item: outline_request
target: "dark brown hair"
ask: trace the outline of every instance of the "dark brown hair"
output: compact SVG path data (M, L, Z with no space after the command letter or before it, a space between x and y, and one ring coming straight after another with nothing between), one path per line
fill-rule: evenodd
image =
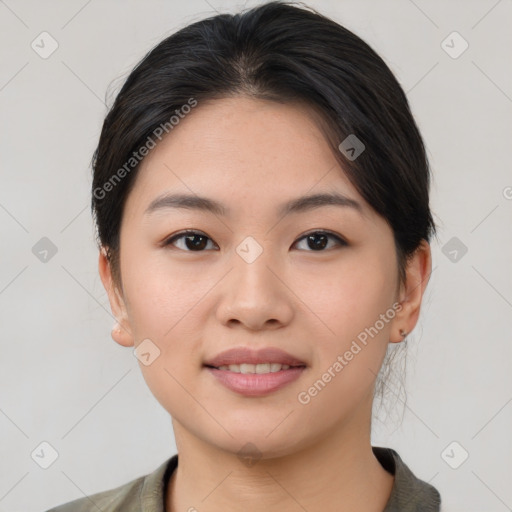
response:
M326 136L351 182L366 201L388 222L394 233L399 275L402 283L407 259L418 247L422 239L429 241L435 226L429 207L429 166L422 138L411 113L405 93L384 61L360 38L339 24L309 8L272 1L242 13L218 15L190 24L163 40L140 61L127 78L104 122L98 146L93 157L92 209L98 232L97 244L106 249L116 283L122 285L119 269L120 225L125 200L134 183L141 157L140 151L163 125L169 127L171 117L177 117L193 101L200 105L204 100L241 95L272 101L305 103L317 112ZM338 147L349 135L364 143L364 151L355 159Z

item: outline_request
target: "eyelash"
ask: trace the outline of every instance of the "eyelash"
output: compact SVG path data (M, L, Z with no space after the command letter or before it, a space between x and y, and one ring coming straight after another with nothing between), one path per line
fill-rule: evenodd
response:
M344 247L349 245L343 238L329 231L325 230L314 230L316 231L311 231L303 235L294 242L294 246L298 242L302 240L307 238L308 236L318 234L327 236L335 240L339 247ZM200 231L192 230L185 230L172 236L164 241L162 245L165 247L172 245L173 242L184 237L188 235L198 235L203 236L211 240L213 240L205 234ZM195 251L187 249L177 249L187 252L205 252L205 250ZM306 250L306 252L327 252L328 248L316 251L312 250Z

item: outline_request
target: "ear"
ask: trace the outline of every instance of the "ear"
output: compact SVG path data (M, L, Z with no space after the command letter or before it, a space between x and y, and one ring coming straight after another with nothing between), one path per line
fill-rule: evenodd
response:
M409 259L406 268L406 276L405 281L400 288L398 300L402 306L393 319L391 329L390 342L397 343L404 340L404 336L400 334L400 330L410 333L414 328L418 321L423 295L429 280L432 269L431 249L429 244L426 240L422 240L421 244Z
M98 263L99 272L103 285L108 295L111 309L117 320L117 324L113 327L111 335L116 342L123 346L134 346L134 341L127 313L125 301L114 284L110 265L105 248L101 248L99 256L99 265Z

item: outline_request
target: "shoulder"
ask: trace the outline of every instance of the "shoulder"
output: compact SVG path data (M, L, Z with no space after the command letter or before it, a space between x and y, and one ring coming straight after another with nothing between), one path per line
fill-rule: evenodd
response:
M404 462L396 451L390 448L372 446L372 450L384 469L393 474L395 478L390 498L384 512L414 512L418 511L425 512L440 512L441 498L439 492L434 486L416 477L410 469Z
M177 455L173 455L151 473L132 480L122 485L65 503L46 511L47 512L96 512L100 510L104 512L163 512L163 507L166 483L170 474L176 466Z
M115 488L100 492L65 503L49 510L46 512L85 512L101 510L104 512L119 511L127 511L137 510L130 506L134 503L140 494L145 477L143 476Z

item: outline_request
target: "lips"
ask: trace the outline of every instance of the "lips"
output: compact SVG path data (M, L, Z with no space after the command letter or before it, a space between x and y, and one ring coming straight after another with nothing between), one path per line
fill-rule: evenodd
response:
M276 363L293 367L299 366L303 367L307 366L305 362L280 349L272 347L255 350L244 347L233 348L223 352L212 358L204 362L204 366L216 368L223 366L246 364L255 364Z
M232 371L208 367L204 369L220 384L232 392L247 397L263 397L278 391L291 384L302 376L306 370L306 366L295 366L287 369L283 369L274 373L250 374L237 373Z

